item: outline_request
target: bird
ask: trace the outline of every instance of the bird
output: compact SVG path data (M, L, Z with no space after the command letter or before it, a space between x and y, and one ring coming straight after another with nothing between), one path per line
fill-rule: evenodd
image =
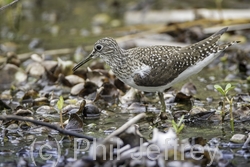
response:
M220 30L209 37L199 42L183 47L178 46L158 45L153 46L137 47L125 50L120 47L115 39L108 37L100 39L94 44L93 51L84 59L75 66L72 70L74 72L80 67L91 59L100 58L104 60L108 64L115 75L123 82L128 85L141 91L150 92L157 92L161 103L161 113L166 111L166 106L163 94L164 90L171 88L175 84L199 72L216 58L223 54L223 51L232 45L241 42L239 41L233 41L222 44L219 43L220 36L227 31L228 27L227 27Z

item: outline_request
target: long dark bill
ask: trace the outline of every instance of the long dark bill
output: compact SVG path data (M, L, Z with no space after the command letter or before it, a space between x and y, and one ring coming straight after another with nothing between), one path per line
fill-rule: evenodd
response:
M90 60L93 56L93 54L88 55L84 60L83 60L79 63L72 69L74 73L79 67L80 67Z

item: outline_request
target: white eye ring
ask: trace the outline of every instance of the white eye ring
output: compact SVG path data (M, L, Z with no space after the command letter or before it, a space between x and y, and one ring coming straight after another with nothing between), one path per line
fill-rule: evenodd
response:
M102 50L103 46L99 44L95 46L95 50L99 51Z

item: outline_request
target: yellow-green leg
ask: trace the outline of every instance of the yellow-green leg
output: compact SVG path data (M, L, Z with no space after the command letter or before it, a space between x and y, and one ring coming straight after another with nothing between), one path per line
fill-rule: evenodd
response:
M161 111L158 116L159 117L163 114L168 117L168 118L173 119L172 113L166 113L166 106L164 98L163 92L158 92L158 94L161 104Z
M166 112L166 106L164 98L163 92L158 92L158 94L161 104L161 112Z

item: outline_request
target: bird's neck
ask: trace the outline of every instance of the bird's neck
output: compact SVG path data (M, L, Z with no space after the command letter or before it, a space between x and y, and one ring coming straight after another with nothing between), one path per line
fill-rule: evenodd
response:
M110 67L116 76L121 79L126 78L131 75L131 74L133 70L131 67L130 62L131 61L127 50L119 49L119 51L115 52L117 53L109 56L111 57L104 59L105 61Z

